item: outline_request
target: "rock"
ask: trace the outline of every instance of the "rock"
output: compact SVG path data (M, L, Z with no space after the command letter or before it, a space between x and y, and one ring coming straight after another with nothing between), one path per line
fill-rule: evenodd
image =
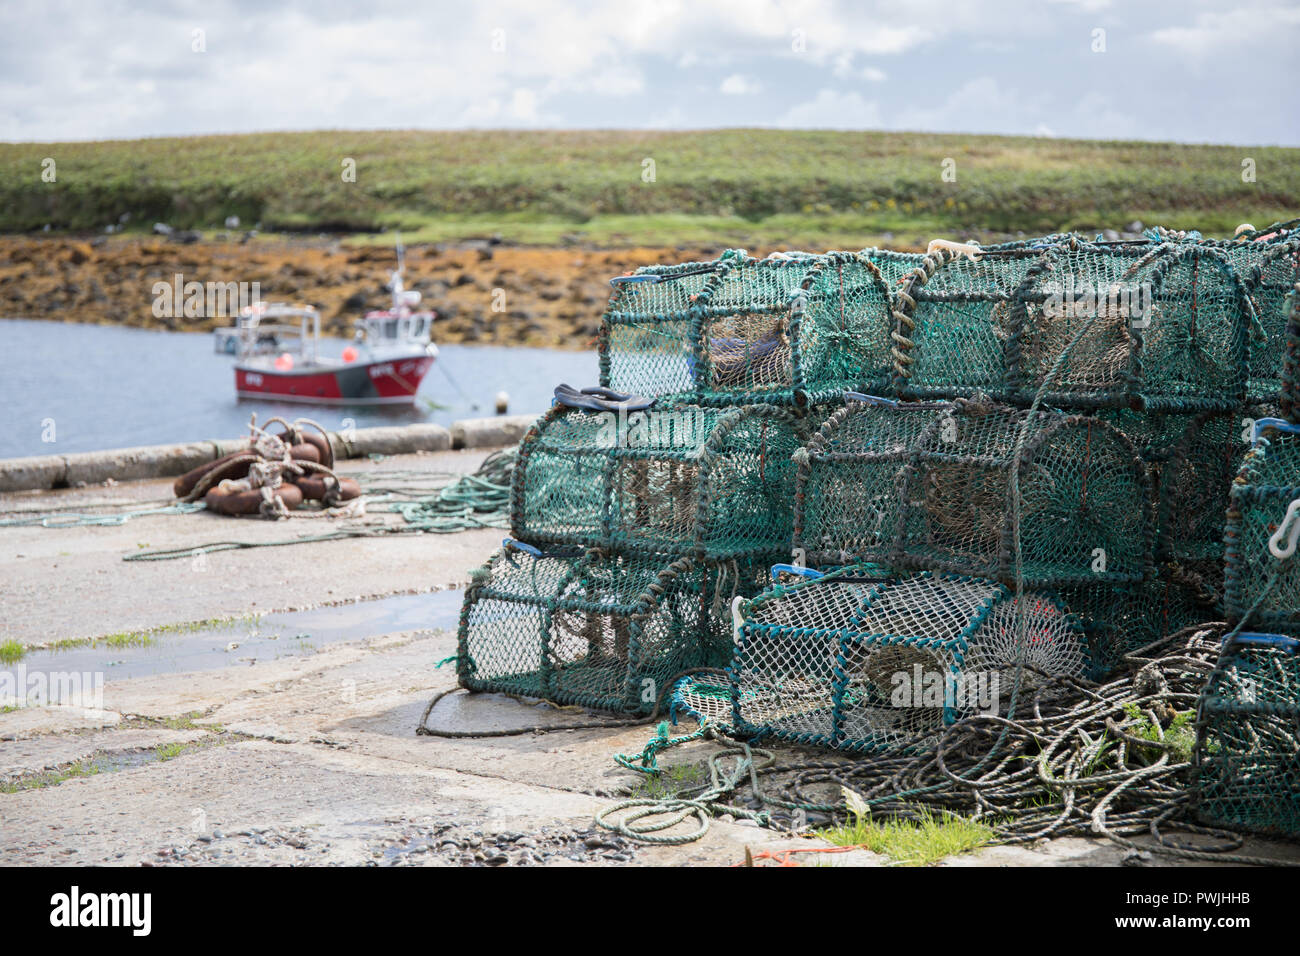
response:
M152 233L156 235L165 236L170 236L174 230L171 226L163 222L155 222L152 227Z
M1135 220L1127 225L1126 231L1130 233L1134 233L1141 234L1145 228L1144 225L1140 220Z
M68 254L67 261L74 265L80 265L94 258L94 251L90 244L85 242L78 242L71 245Z
M240 218L236 215L232 215L225 218L224 223L226 229L233 230L238 229L240 225Z

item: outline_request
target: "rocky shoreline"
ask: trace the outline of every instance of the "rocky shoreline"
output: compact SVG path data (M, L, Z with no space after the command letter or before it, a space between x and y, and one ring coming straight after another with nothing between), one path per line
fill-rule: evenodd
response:
M385 246L345 246L338 240L246 236L219 241L181 241L168 237L104 236L89 238L0 236L0 316L202 332L231 324L230 315L155 315L155 283L197 282L204 283L258 283L259 298L310 303L321 311L323 331L346 336L361 313L388 306L387 279L396 262L393 248ZM437 311L436 342L517 345L581 349L592 347L609 294L608 279L647 264L679 262L716 256L721 248L679 247L604 249L511 246L487 240L452 244L407 246L406 286L421 291L424 305Z

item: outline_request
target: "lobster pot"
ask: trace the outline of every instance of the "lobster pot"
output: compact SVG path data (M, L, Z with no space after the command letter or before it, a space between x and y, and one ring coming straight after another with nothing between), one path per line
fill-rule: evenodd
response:
M534 543L560 543L610 547L624 551L726 557L789 551L793 530L792 495L796 467L791 455L806 440L807 426L790 409L760 405L728 409L685 404L622 414L555 408L526 436L513 484L513 528L517 538Z
M848 388L882 388L888 383L892 296L880 269L865 255L855 253L797 254L755 259L736 249L712 262L664 268L653 267L613 280L615 289L603 321L600 345L601 384L616 391L648 397L673 396L678 400L717 407L750 403L801 404L826 399Z
M1016 575L1013 534L1017 513L1011 470L1023 432L1018 475L1022 580L1033 586L1142 580L1150 570L1152 545L1148 477L1135 449L1119 432L1096 419L961 401L943 409L857 405L841 417L833 416L809 444L799 471L800 520L796 529L797 544L824 559L836 554L895 567L941 571L1014 582ZM877 422L846 427L855 417L876 418ZM896 450L891 433L910 450Z
M938 253L904 285L897 316L899 349L895 366L900 395L958 397L983 392L1018 405L1028 405L1041 392L1044 404L1073 409L1132 407L1148 410L1231 410L1245 399L1248 332L1257 324L1248 291L1222 251L1203 245L1103 246L1072 238L1035 248L988 249L975 260Z
M461 612L457 669L460 685L472 691L506 692L615 712L649 713L678 674L690 668L725 666L731 649L729 602L734 594L752 595L761 587L758 570L735 562L706 564L684 559L669 563L662 558L602 557L593 551L579 557L540 555L505 548L474 574Z
M1080 626L1048 594L1026 593L1020 624L1014 598L999 584L956 576L924 574L898 581L883 581L852 566L805 583L766 592L747 605L735 652L732 694L734 726L741 732L853 751L888 751L920 748L932 743L944 726L975 712L997 712L1010 694L1022 648L1024 661L1050 675L1083 675L1090 666ZM1025 670L1023 679L1033 682L1033 673Z
M794 505L795 541L811 566L839 566L862 560L885 560L895 553L909 469L923 434L929 429L951 425L952 404L933 402L900 403L874 399L866 401L852 400L834 412L796 457L799 464Z
M1300 520L1300 495L1300 438L1295 427L1278 423L1280 427L1263 427L1259 439L1246 454L1239 472L1230 489L1225 534L1224 608L1229 621L1235 623L1246 619L1250 626L1300 635L1300 563L1293 557L1275 557L1274 549L1284 555L1294 547L1296 525Z
M1288 316L1295 304L1287 298L1300 280L1300 244L1293 230L1269 239L1233 242L1224 247L1225 255L1246 284L1260 327L1249 342L1247 395L1251 401L1271 402L1276 400L1282 386L1284 354L1286 350Z
M1300 641L1288 636L1242 633L1229 644L1201 696L1198 711L1198 734L1195 755L1197 774L1197 816L1206 824L1292 838L1300 837L1300 653Z
M1010 331L1012 304L1029 268L1041 253L1027 247L987 251L975 258L942 252L931 255L903 279L896 316L895 337L899 347L894 356L895 383L899 395L913 398L966 397L980 393L998 396L1006 389L1005 344Z

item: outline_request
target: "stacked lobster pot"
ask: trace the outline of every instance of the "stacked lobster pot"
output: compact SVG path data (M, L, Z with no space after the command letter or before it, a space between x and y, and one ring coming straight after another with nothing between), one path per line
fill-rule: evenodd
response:
M896 311L895 394L910 398L957 398L982 393L1019 408L1034 405L1093 417L1125 432L1149 474L1154 536L1154 573L1122 587L1075 585L1066 600L1118 654L1186 624L1222 615L1223 522L1229 486L1255 418L1276 413L1281 389L1284 284L1300 263L1300 242L1287 226L1223 242L1154 229L1143 242L1095 243L1071 236L985 249L973 257L939 251L905 281Z
M1069 235L982 249L946 246L891 276L895 290L890 383L875 395L851 395L796 455L795 548L804 582L777 585L745 605L730 686L708 677L682 683L677 704L750 731L859 751L925 745L942 726L970 711L953 704L965 682L1014 673L1017 688L1035 676L1099 676L1121 664L1124 655L1171 632L1222 615L1224 513L1238 459L1254 418L1283 405L1289 375L1276 342L1283 283L1294 273L1298 244L1287 226L1224 243L1160 231L1137 243L1094 243ZM885 706L888 691L909 691L917 682L903 666L885 672L863 661L890 661L904 649L930 662L916 669L945 689L937 712ZM991 606L1009 608L996 617L969 594L996 595ZM956 612L956 619L938 624L928 614L935 607Z
M710 262L647 268L615 280L600 339L601 385L580 390L560 386L553 407L523 439L512 487L512 539L472 580L461 616L459 682L470 690L508 691L625 714L656 711L678 673L726 665L732 655L731 603L761 591L768 566L790 554L793 534L794 455L845 389L883 386L889 378L892 312L888 273L860 254L786 255L757 259L736 250ZM900 271L896 257L885 268Z
M1255 438L1231 487L1225 537L1226 559L1224 602L1230 627L1218 664L1199 701L1197 728L1198 812L1204 822L1272 834L1300 837L1300 567L1294 560L1300 533L1300 426L1278 418L1257 421ZM1300 314L1293 312L1292 333L1300 331ZM1294 408L1291 395L1284 404Z

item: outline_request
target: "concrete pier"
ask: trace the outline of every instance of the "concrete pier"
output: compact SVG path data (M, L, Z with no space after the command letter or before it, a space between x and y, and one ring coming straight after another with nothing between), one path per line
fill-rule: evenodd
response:
M125 448L61 455L56 454L0 460L0 492L46 490L100 484L109 479L117 481L165 478L181 475L205 463L248 446L246 437ZM366 458L372 455L395 455L463 449L484 449L517 444L537 415L515 415L457 421L450 428L424 423L390 427L380 427L328 433L336 459Z

